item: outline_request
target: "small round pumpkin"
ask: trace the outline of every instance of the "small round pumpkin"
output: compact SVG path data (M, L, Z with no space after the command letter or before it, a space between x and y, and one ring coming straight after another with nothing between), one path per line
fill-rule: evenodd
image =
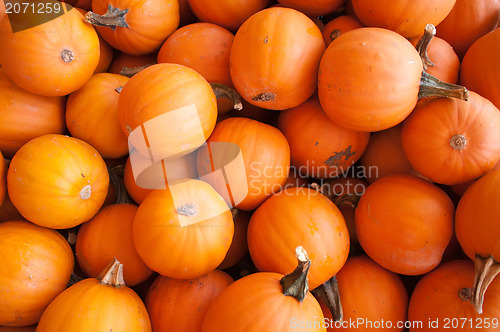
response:
M322 34L327 48L330 45L332 41L342 34L348 31L363 27L363 24L356 18L352 16L346 15L341 16L337 17L332 20L328 22L322 30Z
M97 151L90 145L78 139L66 136L48 134L36 138L25 144L11 160L7 176L8 193L13 204L26 219L41 226L60 229L74 227L90 219L98 212L104 201L108 191L109 177L106 165Z
M37 226L25 221L7 221L0 224L0 251L2 255L2 264L0 264L0 297L2 304L0 308L0 324L10 326L27 326L37 323L45 309L54 298L65 289L72 273L74 265L73 253L68 243L61 234L53 230Z

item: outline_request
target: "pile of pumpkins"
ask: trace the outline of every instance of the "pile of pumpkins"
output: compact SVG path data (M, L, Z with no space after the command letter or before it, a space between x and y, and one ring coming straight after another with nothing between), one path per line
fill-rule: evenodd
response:
M200 331L204 332L373 330L420 331L452 329L498 331L500 322L500 41L500 2L492 0L209 0L124 0L38 1L0 1L0 327L0 331L77 332Z

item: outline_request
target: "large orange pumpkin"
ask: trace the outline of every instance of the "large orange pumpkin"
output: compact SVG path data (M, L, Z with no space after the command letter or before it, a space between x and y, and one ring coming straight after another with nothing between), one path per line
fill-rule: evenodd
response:
M8 192L13 204L26 219L41 226L60 229L74 227L90 219L98 212L106 197L108 190L109 178L106 166L102 158L94 148L79 139L61 135L53 135L49 134L35 138L23 146L12 159L9 168L7 178Z
M234 281L232 277L223 271L215 270L196 278L181 280L162 276L158 276L148 291L145 303L152 323L152 328L156 331L168 332L191 331L200 331L204 318L209 307L216 297Z
M355 214L355 221L357 234L360 244L369 257L386 269L400 274L411 275L418 275L426 273L435 268L440 262L444 251L450 241L453 231L454 205L445 192L436 186L422 179L407 175L391 175L380 179L369 186L360 199Z
M179 5L177 0L92 0L92 12L86 13L86 20L97 27L97 29L104 39L114 48L128 54L137 55L147 54L156 51L170 34L177 29L179 22Z
M77 10L53 0L46 3L54 6L59 5L65 13L44 23L28 21L40 19L40 15L13 15L0 23L0 44L3 51L0 54L0 62L4 71L18 86L32 93L49 96L63 96L81 88L92 75L97 66L99 59L99 40L96 32L91 25L85 23L83 15ZM23 26L26 23L35 25L33 27L18 31L19 25Z
M195 278L216 268L223 260L230 246L234 231L234 227L230 210L222 197L208 184L199 180L182 180L174 184L170 184L168 189L156 190L147 195L139 207L134 219L133 232L135 246L140 256L149 267L162 275L180 279Z
M100 331L147 332L151 332L151 323L145 305L139 297L133 290L126 286L123 280L123 265L116 260L103 273L99 279L93 278L85 279L68 288L53 300L44 312L37 327L37 332L55 332L72 331L77 332Z
M64 237L56 231L34 225L24 221L7 221L0 224L0 249L2 260L0 267L0 319L0 325L17 326L27 326L37 323L44 310L55 297L66 288L74 266L73 252Z
M273 7L261 11L253 15L239 28L234 38L230 55L231 75L235 88L246 101L257 106L268 109L281 110L297 106L306 101L317 90L317 74L320 61L325 49L323 38L320 30L313 21L304 14L289 8Z

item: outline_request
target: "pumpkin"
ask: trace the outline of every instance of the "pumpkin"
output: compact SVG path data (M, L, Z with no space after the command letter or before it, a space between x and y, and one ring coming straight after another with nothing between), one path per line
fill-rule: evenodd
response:
M323 315L319 303L310 292L307 277L311 261L307 256L306 252L301 246L297 251L298 264L294 271L286 275L270 272L260 272L248 275L234 282L221 293L211 304L204 319L201 332L231 332L254 331L327 331L322 325Z
M491 1L471 0L457 0L450 13L446 17L437 27L437 35L449 42L458 56L462 59L469 47L479 38L496 28L500 17L500 3L495 0Z
M500 158L500 112L490 101L471 91L468 101L446 98L440 98L418 105L409 117L404 121L401 133L401 140L402 146L409 161L415 170L434 182L450 185L463 183L477 178L492 168Z
M106 166L102 158L95 149L88 144L78 139L66 136L48 134L36 138L25 144L11 160L7 176L8 193L13 204L26 219L41 226L60 229L74 227L92 218L101 207L108 192L109 177Z
M367 255L384 268L396 273L407 275L418 275L426 273L435 268L440 262L444 251L450 241L453 231L454 205L445 192L436 186L422 179L413 176L396 174L384 177L371 184L360 198L355 214L355 223L358 240Z
M215 0L211 1L197 0L188 0L191 9L199 21L213 23L232 31L236 31L249 17L265 8L269 1L267 0Z
M297 187L309 187L309 182L308 178L301 175L297 169L293 167L291 167L287 180L281 189L285 189Z
M500 271L500 245L500 224L498 221L498 213L500 209L497 203L500 196L500 171L494 171L484 175L468 188L459 201L456 212L455 223L455 230L457 238L463 250L469 258L475 261L476 268L474 285L470 285L473 291L472 303L473 303L477 312L481 314L486 291L495 294L495 290L489 290L489 285Z
M390 128L400 123L411 113L419 98L434 96L445 96L466 99L468 91L463 87L452 85L447 85L423 71L423 65L418 53L411 43L400 35L387 29L368 27L351 30L341 35L332 42L322 57L319 70L318 83L318 93L320 102L327 116L339 125L352 130L361 131L378 131Z
M348 31L363 27L363 26L355 17L347 15L341 15L328 22L322 30L322 33L326 47L328 47L334 39L335 39L343 33Z
M323 16L332 13L341 7L345 0L312 0L314 1L306 0L278 0L280 4L300 11L311 17Z
M499 83L500 71L500 64L497 60L500 55L500 29L495 29L477 40L470 46L462 61L460 71L460 82L469 89L478 93L492 102L496 107L500 109L500 93L496 87Z
M325 196L318 191L308 188L290 188L282 191L272 196L256 209L250 220L247 237L249 250L252 260L257 268L262 271L282 273L293 268L294 260L287 253L291 251L300 243L308 253L311 258L312 264L309 273L309 286L314 289L327 281L337 273L346 261L349 250L349 236L344 218L338 208Z
M49 133L58 134L63 134L66 130L64 118L65 110L65 99L62 97L49 97L37 95L20 88L7 76L2 68L0 68L0 149L5 157L12 157L19 148L33 138Z
M137 73L141 70L146 68L156 63L157 53L151 53L143 55L131 55L121 52L117 52L118 54L114 57L109 69L108 72L111 73L119 74L124 76L131 77Z
M348 331L378 331L382 328L373 328L374 324L378 324L388 330L390 325L394 331L404 331L403 327L397 326L407 319L408 293L401 279L398 275L383 268L364 255L350 257L340 271L336 274L343 312L343 322L333 322L330 314L323 302L320 302L325 317L329 325L328 331L335 331L340 329ZM354 327L348 322L357 322Z
M117 258L124 266L124 280L127 285L134 286L146 280L154 272L147 267L140 257L135 248L133 238L132 227L135 214L137 210L137 206L130 204L113 204L105 207L101 210L89 221L83 224L78 231L75 247L75 252L80 266L87 276L97 278L113 258Z
M278 127L283 133L289 142L291 155L291 164L305 176L316 178L332 178L337 177L346 172L362 155L369 141L370 133L355 131L341 127L328 118L321 106L316 96L298 106L281 112L279 118Z
M34 225L24 221L7 221L0 224L0 251L2 255L2 264L0 264L0 300L2 304L0 308L0 324L10 326L27 326L37 323L45 309L54 298L65 289L72 273L74 265L73 253L67 241L56 231Z
M452 9L455 4L456 0L423 0L418 2L405 0L352 0L352 5L358 19L366 26L378 27L393 30L404 37L409 38L419 36L422 32L427 24L432 24L435 26L442 22Z
M100 73L107 72L113 60L114 54L114 49L98 34L99 39L99 43L100 55L98 64L94 72L95 73Z
M92 76L88 82L80 89L70 94L67 102L66 113L66 124L68 129L72 136L81 139L90 144L100 153L103 158L117 158L125 156L128 152L128 145L127 138L123 132L117 117L118 100L120 88L122 88L128 80L128 78L120 75L105 73L100 73Z
M208 145L199 149L197 157L198 173L201 179L209 183L225 198L228 205L247 211L255 209L264 201L275 192L279 191L287 179L290 162L290 148L284 135L277 129L269 125L248 118L230 118L218 123L214 131L208 140ZM223 179L218 174L222 171L226 174Z
M77 0L75 5L77 8L81 8L87 10L91 10L92 2L92 0ZM63 1L68 3L71 1ZM71 2L75 2L74 0Z
M0 223L3 222L13 220L25 220L22 216L12 203L10 199L8 194L7 193L4 197L4 201L0 207Z
M236 209L231 209L234 225L234 233L232 241L227 253L224 259L218 267L218 269L226 269L233 266L241 260L248 252L247 237L247 233L248 225L251 215L249 212Z
M174 0L142 0L138 1L134 0L92 0L92 11L86 14L86 20L95 26L104 39L114 48L128 54L135 55L139 55L151 53L159 49L164 40L174 31L176 30L179 24L179 8L178 1Z
M179 27L194 23L198 20L197 19L192 10L189 4L189 0L178 0L179 4L179 10L180 20Z
M122 129L129 138L129 144L139 151L143 156L151 156L155 162L168 157L181 156L193 151L203 144L210 135L214 129L217 115L216 97L207 81L193 69L177 64L163 63L148 67L132 77L123 88L118 101L118 116Z
M12 327L0 326L0 332L36 332L36 326L34 325L30 326L22 327Z
M238 30L234 38L230 54L230 73L235 87L243 99L250 103L263 108L275 110L282 110L297 106L306 101L317 90L317 73L321 57L325 50L323 38L320 30L311 19L302 13L290 8L272 7L261 11L251 16Z
M234 281L232 277L223 271L215 270L193 279L180 280L162 276L158 276L148 291L145 303L152 323L152 328L156 331L168 332L189 331L200 331L206 313L209 307L216 297L230 285Z
M6 178L7 172L7 164L0 150L0 206L2 205L6 196L7 184Z
M168 189L156 190L147 195L139 207L134 219L133 234L135 246L140 256L151 269L162 275L180 279L196 278L215 269L223 260L230 246L234 231L234 226L230 210L221 196L208 184L201 180L182 180L169 184Z
M24 15L15 15L3 21L0 25L0 45L4 51L0 53L0 62L4 71L16 85L32 93L48 96L63 96L72 92L84 85L92 75L99 61L99 42L97 34L91 25L85 23L82 14L77 10L62 4L57 1L50 1L51 5L59 5L65 13L41 24L35 25L39 22L32 22L38 15L27 16L29 11ZM35 26L17 32L27 22Z
M137 185L134 175L130 159L128 157L126 163L124 167L124 173L123 178L125 187L127 192L135 203L141 204L144 199L153 189L145 188Z
M6 13L6 10L5 5L2 1L0 4L0 20L1 22L3 18Z
M500 280L496 280L490 285L491 289L486 295L483 314L477 314L471 301L471 287L474 277L474 263L464 260L455 260L442 265L422 278L417 284L411 296L408 311L408 319L411 323L410 331L447 331L451 329L463 331L498 331L500 312Z
M93 278L84 279L70 287L56 297L50 304L44 312L37 327L37 332L57 332L70 330L75 332L96 331L151 332L151 324L148 314L143 302L133 290L126 286L123 280L123 265L116 260L105 270L99 279Z

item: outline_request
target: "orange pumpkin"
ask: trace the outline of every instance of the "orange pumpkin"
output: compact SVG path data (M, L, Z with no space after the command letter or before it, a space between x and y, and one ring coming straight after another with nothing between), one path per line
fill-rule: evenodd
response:
M179 4L179 10L180 20L179 27L185 26L186 25L191 24L197 21L197 19L190 7L189 2L188 0L178 0Z
M477 314L471 301L471 287L474 277L474 265L471 261L455 260L442 265L422 278L417 284L411 296L408 312L408 319L411 323L410 331L449 331L450 329L462 331L498 331L500 312L500 280L496 280L490 285L491 289L486 295L483 314Z
M361 157L369 141L370 133L366 132L359 132L343 128L334 123L324 112L317 97L313 97L304 103L296 107L280 112L278 127L283 133L289 142L291 155L291 163L302 175L315 178L334 178L343 174Z
M201 178L211 184L225 198L228 205L247 211L255 209L264 201L275 192L279 191L287 179L290 162L290 148L284 135L277 129L266 124L248 118L230 118L218 123L208 141L208 145L199 150L197 158L198 173ZM226 174L227 180L223 180L216 176L211 177L210 174L214 172L221 172L222 168ZM258 142L259 148L255 148ZM229 159L233 158L234 153L234 161Z
M287 7L293 8L302 12L309 16L314 17L326 15L331 13L337 10L346 0L282 0L278 0L280 4L281 4Z
M60 229L74 227L92 218L100 208L103 203L108 191L109 178L106 166L102 158L94 148L79 139L61 135L53 135L49 134L35 138L22 147L11 160L7 176L8 193L13 204L26 219L41 226Z
M129 143L143 155L153 157L156 162L167 157L181 156L193 151L203 144L210 135L214 129L217 115L217 105L215 95L207 81L193 69L177 64L164 63L150 66L132 77L127 83L120 94L118 105L118 115L122 130L128 135Z
M24 218L23 217L12 203L10 199L8 194L6 194L4 198L4 200L1 206L0 207L0 222L3 222L13 220L24 220Z
M223 271L215 270L194 279L179 280L163 276L158 276L148 291L146 299L146 307L150 316L152 327L155 331L169 332L188 331L200 331L206 312L213 301L234 281L232 277Z
M407 175L391 175L380 179L369 186L360 199L355 214L355 221L357 234L360 244L368 256L383 267L396 273L408 275L418 275L429 272L440 263L443 253L450 241L453 231L454 206L450 198L438 187L422 179Z
M92 12L86 13L86 20L95 26L104 39L114 48L128 54L137 55L147 54L156 51L170 34L177 29L179 22L179 5L177 0L142 0L138 1L134 0L92 0Z
M437 27L437 35L450 43L457 55L462 59L469 47L479 38L496 28L500 18L500 2L496 1L468 0L456 0L454 7L446 17Z
M233 220L234 224L234 233L231 245L223 261L218 267L218 269L226 269L233 266L241 260L248 252L247 237L247 233L248 225L251 215L249 212L236 209L232 209Z
M247 237L249 250L252 260L260 271L265 271L281 273L292 269L295 263L292 257L287 254L295 248L300 243L308 253L312 262L309 274L309 286L313 289L324 283L336 274L346 261L349 250L349 236L344 218L338 208L325 196L318 191L308 188L291 188L282 191L272 196L259 207L253 214L250 220Z
M319 303L308 290L309 289L307 277L311 263L304 249L297 249L297 257L299 261L296 269L291 273L286 275L269 272L260 272L248 275L234 282L228 287L213 301L206 314L202 327L201 332L232 332L255 331L285 331L304 330L316 332L327 332L322 324L323 316Z
M420 36L427 24L438 25L450 12L455 4L456 0L421 0L417 2L409 0L352 0L352 5L358 19L366 26L378 27L392 30L407 38Z
M0 4L0 20L1 22L3 18L6 13L6 10L4 2L2 1Z
M236 89L240 93L241 97L250 103L263 108L275 110L281 110L297 106L306 101L317 90L317 74L320 60L325 50L324 41L320 30L311 19L304 14L289 8L273 7L261 11L253 15L238 30L233 41L230 56L230 69L232 80Z
M0 150L0 206L2 205L6 196L7 182L6 178L7 172L7 164Z
M210 1L200 0L188 0L191 9L199 21L213 23L232 31L236 31L249 17L265 8L269 0L214 0Z
M56 231L34 225L24 221L7 221L0 224L0 252L2 252L2 264L0 264L0 311L0 324L10 326L27 326L37 323L44 310L57 295L65 289L72 273L74 265L73 253L67 241Z
M107 72L113 60L114 54L114 49L98 34L99 39L99 43L100 55L98 64L94 72L94 73L98 73Z
M148 314L143 302L133 290L126 286L123 280L123 265L116 260L103 273L99 279L91 278L85 279L68 288L53 300L44 312L37 327L37 332L52 332L73 331L77 332L96 331L151 332L151 324Z
M143 55L131 55L121 52L117 52L118 54L114 57L109 69L108 72L111 73L119 74L124 76L131 77L135 74L141 70L146 68L156 63L157 56L156 52Z
M168 189L154 191L147 195L139 207L134 219L133 232L135 246L140 256L151 269L165 276L180 279L195 278L216 268L223 260L230 246L234 231L234 227L231 214L227 205L221 196L208 184L199 180L185 180L169 185Z
M63 96L81 88L92 75L99 61L99 42L97 34L91 25L85 23L83 15L77 10L53 0L49 2L52 6L58 4L65 13L42 24L28 20L35 20L41 15L14 15L3 21L0 25L0 44L4 51L0 53L0 62L5 73L20 87L32 93L48 96ZM35 25L30 28L18 31L19 26L27 23Z
M418 105L409 117L404 121L401 133L401 142L406 156L415 170L424 176L435 182L449 185L463 183L477 178L492 168L500 158L500 111L489 101L474 92L470 92L468 101L446 98L438 98Z
M332 41L342 34L348 31L363 27L363 24L353 16L345 15L337 17L327 23L322 31L322 34L327 48L330 45Z
M122 88L128 81L127 77L119 75L107 73L100 73L92 76L88 82L80 89L70 94L67 102L66 113L66 124L68 129L72 136L83 140L91 145L100 153L103 158L118 158L124 156L128 153L128 145L127 138L123 132L119 123L117 113L119 94L119 88Z
M500 197L500 171L497 170L484 175L468 188L461 198L457 207L455 222L455 230L457 238L463 250L469 258L475 261L476 267L474 285L469 285L473 290L473 297L472 301L478 314L482 312L483 302L487 290L486 297L491 291L494 295L495 291L489 289L489 285L500 272L500 224L498 218L500 209L497 202Z

